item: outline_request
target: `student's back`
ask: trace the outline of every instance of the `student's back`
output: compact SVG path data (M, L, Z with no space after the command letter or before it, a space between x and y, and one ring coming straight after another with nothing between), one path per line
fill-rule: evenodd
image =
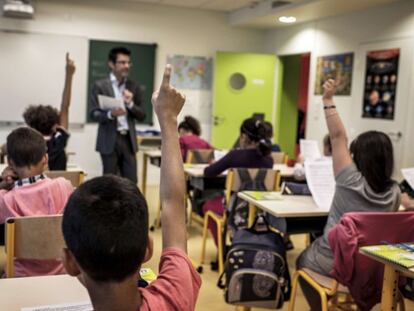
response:
M331 228L339 222L342 215L348 212L384 212L397 210L400 203L400 192L397 184L392 180L393 164L393 150L392 143L388 136L381 132L371 131L360 134L352 143L349 150L348 146L346 132L333 101L333 97L336 87L336 81L328 80L324 85L324 92L323 101L326 121L331 139L333 166L336 184L335 192L329 214L327 223L324 229L324 234L313 242L298 258L297 263L298 268L307 268L324 275L329 276L333 267L333 253L328 242L328 234ZM316 291L304 281L300 281L304 294L310 305L312 310L318 310L322 307Z
M255 149L238 149L232 150L226 154L223 158L207 167L204 172L205 176L216 176L226 170L230 168L267 168L271 169L273 166L273 160L271 156L267 155L263 155L258 149L254 148Z
M178 125L179 135L179 141L181 153L184 160L187 158L188 151L192 150L201 149L213 149L213 147L206 141L200 137L201 133L201 128L200 124L198 120L191 116L185 116L184 120Z
M3 180L0 186L0 224L5 223L6 219L12 217L19 217L61 214L68 199L73 190L71 183L67 180L62 178L50 179L43 175L43 167L47 163L46 148L45 142L41 134L29 128L19 128L11 133L7 139L8 158L10 166L3 173ZM32 276L64 273L64 269L60 260L37 260L17 259L14 261L15 269L15 276Z
M179 141L181 152L183 159L186 159L189 150L208 149L206 150L213 149L213 148L208 142L198 136L193 134L189 134L189 135L180 136Z
M73 190L71 182L63 178L50 179L42 175L41 179L31 183L29 180L23 180L24 184L20 185L16 184L12 190L8 191L4 190L0 190L0 223L3 223L8 217L17 217L45 215L61 214L68 199Z

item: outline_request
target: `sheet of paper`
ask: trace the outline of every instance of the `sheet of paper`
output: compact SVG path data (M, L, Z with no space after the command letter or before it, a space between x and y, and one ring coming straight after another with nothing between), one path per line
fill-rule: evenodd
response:
M214 150L214 160L215 162L218 161L225 156L228 152L228 150Z
M321 158L321 153L319 149L318 142L315 140L309 140L301 139L300 142L300 151L301 155L306 159L304 160L313 159L317 159Z
M65 304L51 305L32 307L26 308L22 308L21 311L93 311L92 303L88 302L83 302L81 303Z
M312 194L314 200L317 206L324 209L329 210L330 208L335 190L335 182L332 163L332 158L327 158L323 160L318 160L314 161L310 160L305 161L305 171L307 183Z
M110 110L118 108L126 109L124 103L122 99L118 99L111 97L102 95L98 95L98 100L100 108L104 110Z
M402 174L404 178L408 183L413 190L414 188L414 168L405 168L401 170Z

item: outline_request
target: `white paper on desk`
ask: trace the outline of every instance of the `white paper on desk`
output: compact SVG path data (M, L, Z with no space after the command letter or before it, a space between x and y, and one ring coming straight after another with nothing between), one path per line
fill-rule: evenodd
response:
M318 142L315 140L310 140L300 139L300 151L301 155L306 159L304 160L311 159L317 159L321 158L321 153L319 149Z
M310 160L305 161L305 171L307 183L314 200L317 206L324 209L329 210L332 202L335 190L335 182L332 163L332 158L326 158L323 160L318 160L314 161Z
M402 174L404 178L408 183L413 190L414 188L414 168L403 168L405 169L401 169Z
M65 304L51 305L34 307L26 308L22 308L21 311L93 311L92 303L88 302L83 302L81 303Z
M225 156L228 152L228 150L214 150L214 161L218 161Z
M98 95L98 100L100 108L104 110L112 110L118 108L126 109L124 104L123 99L118 99L111 97L103 95Z

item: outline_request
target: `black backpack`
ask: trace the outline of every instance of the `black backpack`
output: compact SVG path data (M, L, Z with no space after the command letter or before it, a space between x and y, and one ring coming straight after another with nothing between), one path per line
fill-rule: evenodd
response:
M237 197L237 193L232 193L230 197L229 203L227 211L227 230L231 236L238 230L247 228L248 222L248 217L249 207L248 202ZM240 177L241 183L240 191L252 190L257 191L266 191L265 181L267 172L267 169L258 169L256 177L252 179L247 168L238 168L237 171Z
M243 229L236 232L233 238L232 244L227 253L224 272L219 278L218 285L220 288L225 289L225 301L230 304L252 307L269 308L273 309L282 307L285 301L289 300L291 288L290 277L286 259L286 251L282 236L270 230L268 224L262 216L258 216L252 229ZM265 223L265 230L260 232L257 228L259 222ZM222 281L225 275L225 283Z

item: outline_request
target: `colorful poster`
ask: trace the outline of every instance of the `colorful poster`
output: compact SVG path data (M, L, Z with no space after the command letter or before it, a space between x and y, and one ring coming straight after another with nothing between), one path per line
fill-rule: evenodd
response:
M341 54L325 56L318 57L317 61L316 76L315 91L315 95L323 95L323 85L326 80L330 79L334 79L338 81L338 85L336 95L344 95L348 96L351 95L352 76L353 68L353 63L354 53L344 53L346 54Z
M393 120L394 118L398 73L400 49L387 49L389 50L372 51L367 53L366 63L365 86L362 118L376 118Z
M207 90L211 90L212 80L212 58L198 57L178 55L168 56L167 61L173 68L171 81L172 85L178 89Z

